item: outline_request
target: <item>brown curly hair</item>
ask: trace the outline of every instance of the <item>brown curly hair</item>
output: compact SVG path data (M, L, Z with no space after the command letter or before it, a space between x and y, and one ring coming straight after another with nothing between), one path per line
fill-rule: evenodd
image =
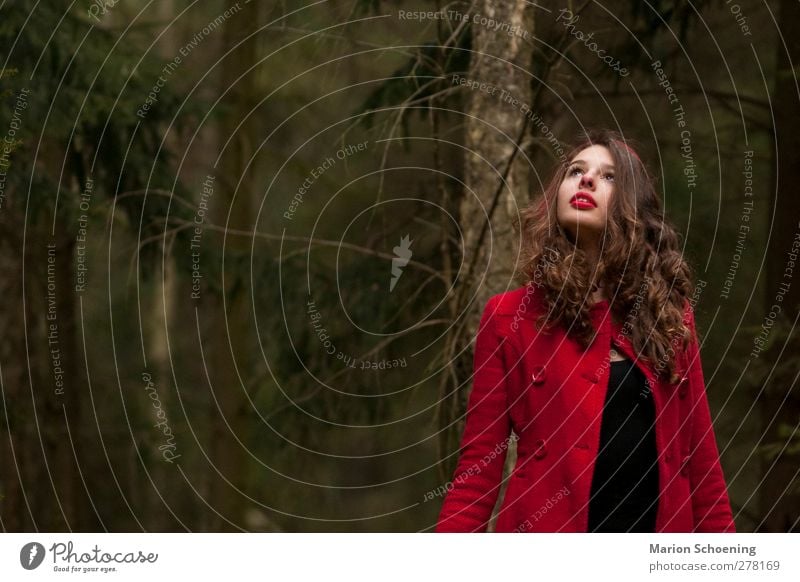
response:
M681 252L677 232L665 219L654 184L640 158L618 133L607 130L589 130L577 139L541 195L520 213L521 248L519 270L525 284L533 284L542 289L544 311L537 323L543 329L562 324L584 350L593 342L595 334L590 317L592 282L603 284L610 298L611 312L617 322L626 321L622 331L627 334L638 356L653 364L658 375L670 382L676 382L679 376L677 359L678 347L685 350L693 336L684 319L686 302L693 292L692 273ZM586 254L557 221L557 195L571 162L580 151L593 145L605 145L614 160L614 191L609 204L608 222L604 231L596 270L593 274Z

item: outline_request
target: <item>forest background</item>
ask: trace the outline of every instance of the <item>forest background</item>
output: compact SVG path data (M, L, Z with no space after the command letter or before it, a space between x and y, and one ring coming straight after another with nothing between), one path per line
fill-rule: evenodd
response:
M588 126L614 128L632 142L650 167L698 282L696 309L708 393L738 531L798 531L800 454L797 327L800 281L793 277L800 242L799 117L800 5L797 1L508 2L292 1L9 1L0 6L0 262L0 396L0 521L3 531L430 531L455 464L471 380L472 346L477 319L488 296L519 286L512 266L520 245L514 222L564 155L563 145Z

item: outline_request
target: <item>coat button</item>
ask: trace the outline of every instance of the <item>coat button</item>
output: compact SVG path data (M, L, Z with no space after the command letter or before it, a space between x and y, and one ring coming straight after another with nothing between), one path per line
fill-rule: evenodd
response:
M539 459L545 457L547 453L546 448L546 442L542 439L538 439L534 444L533 454L534 458Z
M684 376L680 380L678 390L678 395L680 399L685 399L688 393L688 378Z
M533 370L531 377L531 383L534 385L539 385L545 382L546 375L546 371L544 366L536 366Z
M680 472L682 476L687 477L688 477L689 473L689 456L684 456L682 460Z

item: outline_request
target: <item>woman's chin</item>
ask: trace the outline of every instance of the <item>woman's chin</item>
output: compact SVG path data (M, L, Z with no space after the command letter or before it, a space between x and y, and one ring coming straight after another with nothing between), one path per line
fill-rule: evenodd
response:
M562 225L569 241L575 245L582 246L587 243L595 244L602 236L603 232L602 225L595 224L595 221L586 221L582 222L578 222L565 225Z

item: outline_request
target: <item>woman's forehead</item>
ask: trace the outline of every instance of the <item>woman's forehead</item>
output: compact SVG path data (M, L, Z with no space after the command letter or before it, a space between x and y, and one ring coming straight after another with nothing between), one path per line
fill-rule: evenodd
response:
M602 163L613 167L613 157L610 151L606 146L600 145L593 145L582 149L573 157L570 163L585 163L588 161L599 161Z

